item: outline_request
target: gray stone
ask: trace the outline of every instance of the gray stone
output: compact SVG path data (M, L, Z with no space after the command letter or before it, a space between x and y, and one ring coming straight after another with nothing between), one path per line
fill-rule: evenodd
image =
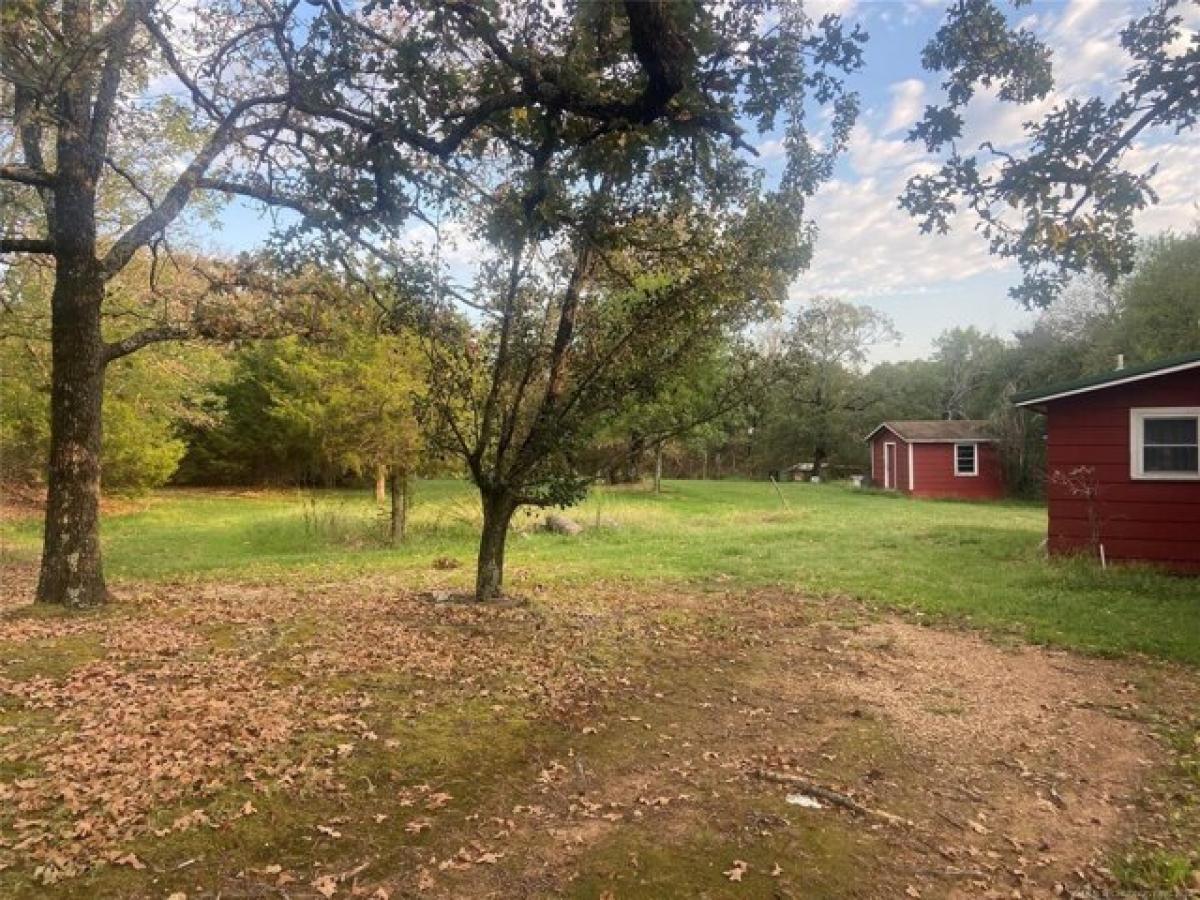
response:
M569 536L574 536L580 534L584 528L572 519L564 515L557 513L552 513L547 516L545 520L545 526L546 530L552 533Z

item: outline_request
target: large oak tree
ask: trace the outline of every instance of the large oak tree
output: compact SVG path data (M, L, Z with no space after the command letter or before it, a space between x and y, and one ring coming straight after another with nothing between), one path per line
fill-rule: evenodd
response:
M530 54L529 22L552 16L543 7L405 0L347 12L338 0L301 4L299 0L219 1L193 6L195 21L176 20L155 0L4 0L0 13L0 173L4 218L0 225L0 254L34 254L51 259L56 273L52 301L52 413L48 503L38 599L75 606L100 603L106 595L98 540L102 387L107 364L153 342L188 337L204 330L203 322L176 318L123 334L105 335L102 319L106 287L138 253L158 248L200 195L237 196L291 210L322 241L336 231L338 249L374 252L412 215L421 215L431 161L448 166L492 126L532 109L567 109L599 134L678 114L671 102L701 78L725 79L725 65L704 73L696 66L740 53L733 45L696 55L675 18L683 6L662 2L585 4L569 14L596 24L584 37L586 67L563 64L568 57ZM738 133L731 109L691 107L695 127ZM141 206L128 220L101 216L109 191L129 193Z

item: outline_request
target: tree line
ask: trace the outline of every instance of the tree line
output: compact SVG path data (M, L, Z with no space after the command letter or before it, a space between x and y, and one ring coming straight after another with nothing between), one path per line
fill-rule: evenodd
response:
M589 441L574 444L575 468L583 479L629 484L663 475L697 478L786 476L792 467L806 462L805 476L863 472L867 463L862 436L884 419L990 419L1001 438L1013 493L1036 495L1040 489L1041 434L1036 423L1011 411L1008 398L1016 391L1113 369L1189 351L1200 345L1200 232L1164 235L1143 243L1134 272L1111 286L1098 278L1078 278L1027 328L1006 339L968 327L943 331L927 358L870 364L871 355L900 337L893 323L871 307L822 296L748 335L736 334L698 355L649 403L628 404L604 417ZM116 493L135 493L169 484L211 486L372 486L380 504L388 503L395 479L404 498L411 476L468 475L463 462L440 446L429 398L434 382L417 333L389 325L371 299L347 289L340 302L326 307L321 332L228 343L175 345L131 358L114 371L107 384L103 488ZM0 415L0 475L7 484L44 485L49 431L50 385L44 316L0 341L0 357L7 372L32 367L33 376L14 383ZM27 315L37 309L36 283L9 287L34 293L19 305Z

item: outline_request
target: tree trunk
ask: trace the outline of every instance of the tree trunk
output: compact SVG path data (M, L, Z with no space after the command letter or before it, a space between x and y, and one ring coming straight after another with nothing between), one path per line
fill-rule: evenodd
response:
M642 461L645 451L645 438L637 432L632 432L625 450L613 464L610 471L609 480L611 484L633 484L642 481Z
M708 476L708 449L704 448L702 452L702 463L701 480L707 480Z
M51 305L52 363L50 452L43 552L37 594L38 601L80 608L100 604L107 600L99 538L100 466L105 349L102 337L100 316L105 282L90 247L60 250Z
M659 441L655 447L654 491L656 494L661 493L662 487L663 451L663 442Z
M404 542L406 535L407 516L409 504L409 477L406 469L397 467L391 474L390 481L391 512L390 519L390 542L394 547Z
M814 450L812 476L813 480L820 480L823 473L824 466L828 455L827 452L823 446L817 446Z
M378 506L382 506L387 502L388 486L388 470L386 466L380 465L376 467L375 476L375 501Z
M475 592L475 600L482 602L498 599L502 593L505 545L510 521L517 507L505 493L485 494L483 496L483 523L477 563L477 576Z

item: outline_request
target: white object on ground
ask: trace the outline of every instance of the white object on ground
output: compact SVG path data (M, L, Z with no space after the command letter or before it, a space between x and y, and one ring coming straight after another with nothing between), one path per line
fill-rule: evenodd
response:
M802 793L795 793L786 796L786 802L790 804L812 809L825 809L824 804L812 796Z

